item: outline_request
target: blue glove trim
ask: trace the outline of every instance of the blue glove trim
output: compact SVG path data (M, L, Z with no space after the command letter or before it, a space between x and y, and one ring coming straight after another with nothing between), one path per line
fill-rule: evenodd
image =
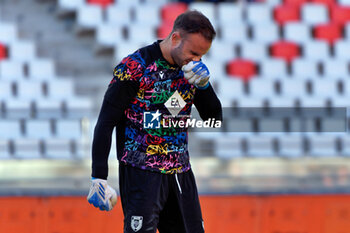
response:
M207 89L209 87L209 83L208 81L206 85L202 87L196 86L198 89L203 90Z

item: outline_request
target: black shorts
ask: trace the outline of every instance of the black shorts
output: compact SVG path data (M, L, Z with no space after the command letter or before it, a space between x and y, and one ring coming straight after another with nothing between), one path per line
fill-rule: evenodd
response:
M119 178L120 192L124 217L124 233L130 233L134 232L145 233L156 233L157 228L160 233L203 233L204 229L197 189L192 169L184 173L168 175L144 170L126 165L120 163L119 168Z

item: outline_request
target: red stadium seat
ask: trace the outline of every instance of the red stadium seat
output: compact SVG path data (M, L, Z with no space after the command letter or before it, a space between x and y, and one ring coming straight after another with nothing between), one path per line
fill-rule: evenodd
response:
M271 45L271 54L272 56L277 58L281 58L288 62L291 62L292 60L300 55L300 49L298 45L298 44L292 42L286 41L278 41Z
M0 45L0 60L6 59L7 57L7 50L5 46L1 44Z
M159 39L163 39L167 37L170 32L172 31L173 23L166 21L164 22L158 27L157 32L157 36Z
M284 0L283 3L284 1L284 5L290 5L297 6L299 7L309 1L307 0Z
M323 4L329 7L331 7L337 4L337 1L335 0L310 0L311 3Z
M88 0L86 1L90 4L99 5L103 7L106 7L114 2L114 0Z
M349 22L350 20L350 7L348 6L342 6L338 5L331 8L331 21L334 23L341 25L343 25Z
M299 21L300 19L300 10L298 7L291 5L279 5L281 6L277 6L274 10L274 17L275 21L282 25L286 23L286 22L295 21Z
M256 75L257 71L257 69L256 65L253 61L249 60L241 59L237 59L230 61L227 65L227 73L232 76L236 76L241 78L245 81L248 81L252 76Z
M177 16L181 14L187 10L187 4L183 3L170 3L162 7L161 12L161 17L164 23L165 20L166 21L174 22Z
M323 25L318 25L314 27L314 35L316 39L323 40L331 44L335 43L334 42L342 37L342 30L340 26L336 24L321 24Z

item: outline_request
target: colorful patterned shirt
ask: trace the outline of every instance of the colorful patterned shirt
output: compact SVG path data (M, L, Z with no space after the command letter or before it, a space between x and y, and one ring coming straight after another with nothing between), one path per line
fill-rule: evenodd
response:
M97 124L95 130L93 145L93 177L106 178L108 174L108 166L107 161L110 148L111 133L114 127L117 126L117 155L120 162L142 169L169 174L185 172L190 169L188 146L188 127L180 127L176 122L185 121L191 113L191 108L194 103L202 118L206 119L211 118L221 120L222 116L220 103L211 86L204 90L197 89L185 79L180 67L170 64L163 58L158 41L150 45L140 49L125 58L114 68L114 76L108 87ZM166 125L170 122L176 125Z

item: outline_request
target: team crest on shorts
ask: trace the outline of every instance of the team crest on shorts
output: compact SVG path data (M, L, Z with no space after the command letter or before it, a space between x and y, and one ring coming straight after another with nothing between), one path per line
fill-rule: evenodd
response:
M142 216L132 216L131 219L131 227L134 232L136 232L140 230L142 228L143 218Z

